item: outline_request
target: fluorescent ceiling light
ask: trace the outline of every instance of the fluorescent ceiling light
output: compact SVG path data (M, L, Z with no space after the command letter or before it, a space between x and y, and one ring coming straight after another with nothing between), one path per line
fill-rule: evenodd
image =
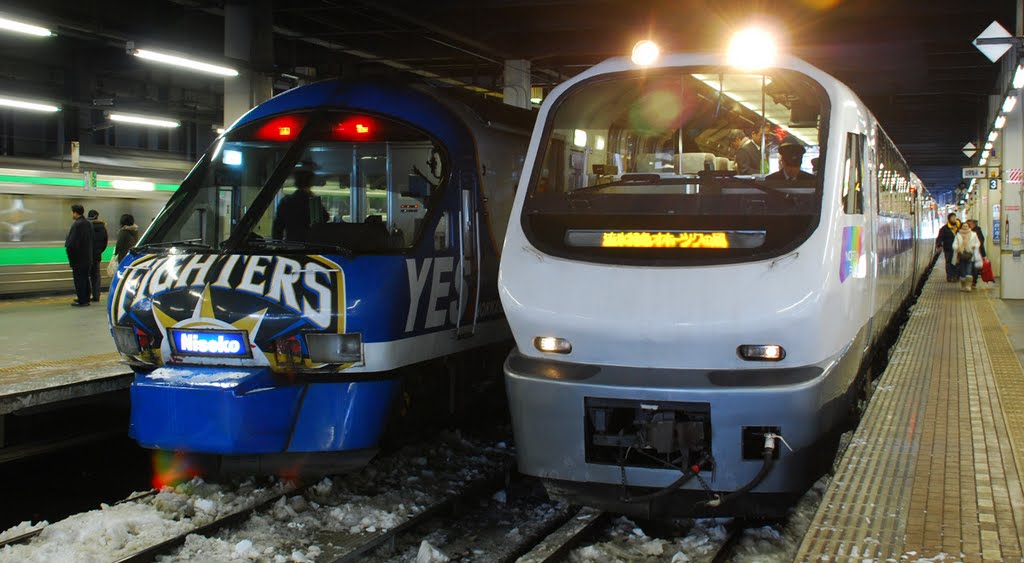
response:
M41 37L48 37L53 35L50 30L42 27L27 24L4 18L0 18L0 29L10 31Z
M1024 88L1024 66L1018 65L1013 78L1012 83L1013 88L1018 89Z
M180 123L176 121L158 118L135 115L115 113L110 113L109 118L113 121L118 122L161 127L172 128L179 127Z
M986 144L985 142L984 148L987 150L991 150L994 146L995 145L991 142L987 142Z
M990 142L994 142L997 140L998 136L998 131L993 131L988 135L987 140Z
M58 112L60 108L54 105L34 102L23 101L4 97L0 97L0 106L18 109L43 112Z
M238 76L238 71L230 68L211 64L173 55L141 49L135 49L131 53L141 58L203 72L229 77Z
M998 129L1002 129L1004 126L1006 121L1006 117L1002 115L996 117L996 119L994 124L994 128L998 130Z
M1017 101L1017 96L1007 96L1002 107L1002 110L1004 113L1008 113L1012 111Z

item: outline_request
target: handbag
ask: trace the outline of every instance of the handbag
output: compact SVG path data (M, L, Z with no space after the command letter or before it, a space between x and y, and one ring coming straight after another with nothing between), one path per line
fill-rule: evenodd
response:
M115 256L111 258L108 262L106 269L107 273L110 277L114 277L118 270L119 262L115 254Z
M983 258L982 262L981 275L982 280L987 283L991 283L995 281L994 279L994 275L992 270L991 263L987 258Z

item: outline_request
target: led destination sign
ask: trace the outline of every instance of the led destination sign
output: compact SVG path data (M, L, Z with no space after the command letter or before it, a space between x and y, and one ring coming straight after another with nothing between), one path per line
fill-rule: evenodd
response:
M763 244L765 239L765 231L685 231L681 230L663 231L616 231L594 230L571 230L566 233L566 242L569 246L582 247L625 248L680 248L703 249L756 248Z
M251 352L249 348L246 336L244 331L226 331L180 330L170 329L171 339L176 353L183 355L235 357L251 357Z

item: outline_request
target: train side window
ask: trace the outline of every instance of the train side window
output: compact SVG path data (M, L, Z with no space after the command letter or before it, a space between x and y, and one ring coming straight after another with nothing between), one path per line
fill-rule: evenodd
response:
M842 185L842 192L845 214L864 214L863 179L865 136L857 133L847 133L846 154L844 164L844 177Z

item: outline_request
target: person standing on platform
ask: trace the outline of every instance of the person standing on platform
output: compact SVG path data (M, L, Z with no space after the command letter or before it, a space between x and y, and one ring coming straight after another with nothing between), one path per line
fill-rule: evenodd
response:
M936 240L936 247L943 249L945 260L947 282L954 282L957 278L957 272L955 264L953 261L953 244L956 234L960 229L961 225L955 213L950 213L947 218L947 223L940 228Z
M135 223L134 217L130 214L124 214L120 217L119 228L115 245L115 259L118 264L137 243L139 238L138 231L138 227Z
M66 239L65 245L68 258L72 271L76 295L76 299L70 305L82 307L90 305L90 269L93 258L92 226L89 221L85 218L83 205L78 204L72 204L71 211L73 222Z
M982 259L988 258L985 247L985 239L982 230L978 224L976 219L969 219L967 222L973 232L975 233L979 240L979 245L980 255ZM981 268L974 268L972 287L977 287L978 279L981 273Z
M980 244L977 236L971 229L967 223L963 223L958 233L955 235L953 243L953 259L960 281L960 287L961 291L971 292L972 288L970 282L974 269L975 260L979 250Z
M99 302L102 287L101 282L101 267L102 255L108 244L108 235L104 220L99 219L98 211L93 209L88 211L87 218L91 224L92 230L93 261L90 267L91 302Z

